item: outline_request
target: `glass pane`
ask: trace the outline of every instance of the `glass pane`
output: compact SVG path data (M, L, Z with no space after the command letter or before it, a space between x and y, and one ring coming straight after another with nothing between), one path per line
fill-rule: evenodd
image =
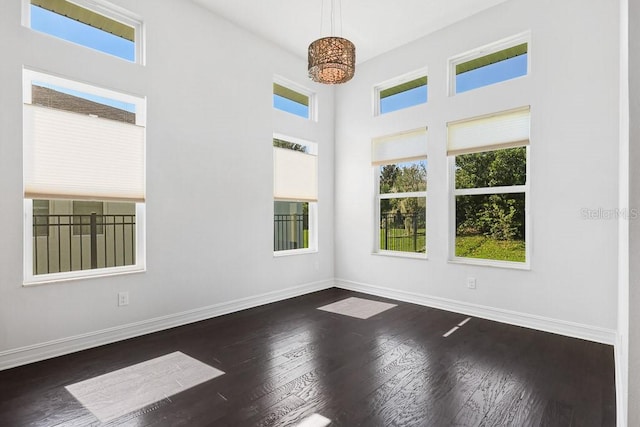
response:
M504 261L526 262L525 243L525 193L516 193L514 194L500 194L456 196L456 232L455 253L456 257L462 257Z
M49 200L33 200L32 204L33 206L33 231L35 236L49 236Z
M507 149L460 155L455 157L456 166L455 179L456 189L482 188L489 187L521 185L526 185L526 147L517 147Z
M291 142L279 139L274 138L273 141L273 146L275 147L288 149L294 151L298 151L303 153L307 153L308 152L308 148L304 145Z
M94 201L45 200L34 200L33 275L124 266L136 265L136 204ZM44 209L45 204L51 210L48 219L48 233L46 238L40 237L38 223L44 221L35 219ZM96 234L91 233L91 212L96 212Z
M383 114L421 104L426 103L428 98L428 85L425 83L418 86L386 96L384 96L384 90L380 96L380 114Z
M277 83L273 83L273 107L304 118L309 118L309 96L303 94L281 85Z
M31 28L38 31L106 53L131 61L135 61L135 42L95 27L32 4L30 8L30 12ZM115 21L105 17L100 17L106 22L112 26ZM90 11L84 10L91 17L98 15ZM132 28L129 28L130 32L134 32Z
M309 248L309 202L304 202L274 201L274 251L290 250L297 249Z
M477 68L462 73L456 74L456 84L455 82L456 93L460 93L519 77L527 74L527 68L528 54L524 53L517 56L506 59Z
M305 118L309 118L309 108L308 106L291 100L275 94L273 96L273 104L274 108Z
M380 166L379 171L379 190L380 194L412 192L427 191L427 159L414 161Z
M103 234L103 229L101 225L103 221L103 203L94 201L73 201L72 204L73 216L74 214L73 223L76 224L82 224L82 226L78 225L74 225L73 230L74 235L88 235L92 232L90 227L92 214L96 214L96 229L97 234Z
M32 104L82 114L91 115L112 120L135 124L136 118L135 112L137 108L132 104L108 98L93 95L82 92L40 82L34 82L32 85Z
M379 249L393 251L424 253L426 252L426 198L422 197L416 198L397 198L380 200L380 244Z

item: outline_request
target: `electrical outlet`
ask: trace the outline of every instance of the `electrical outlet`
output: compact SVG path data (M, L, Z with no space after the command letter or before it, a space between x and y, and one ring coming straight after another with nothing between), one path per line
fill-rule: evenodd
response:
M119 292L118 295L118 306L125 306L129 304L129 293L127 292Z
M476 278L472 277L468 277L467 280L467 285L468 289L476 289Z

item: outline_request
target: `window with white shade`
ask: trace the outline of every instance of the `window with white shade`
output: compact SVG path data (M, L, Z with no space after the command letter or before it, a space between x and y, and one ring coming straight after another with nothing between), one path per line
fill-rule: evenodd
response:
M518 267L526 267L529 263L529 222L527 216L528 209L529 175L530 107L526 107L494 114L447 123L448 135L447 150L450 161L451 185L451 259L456 261Z
M311 142L285 136L275 135L273 139L274 200L274 253L280 255L292 253L315 251L317 247L316 217L318 194L318 171L317 144Z
M427 243L426 235L427 179L427 133L425 128L374 139L372 143L372 163L374 170L376 203L375 238L375 252L382 253L425 256Z
M29 70L24 70L23 145L25 216L25 283L43 282L144 270L145 138L145 102L143 98L93 86Z

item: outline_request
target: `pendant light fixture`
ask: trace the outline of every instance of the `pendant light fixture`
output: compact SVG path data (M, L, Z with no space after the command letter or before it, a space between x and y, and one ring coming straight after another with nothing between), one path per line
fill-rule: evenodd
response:
M318 39L310 44L308 50L308 72L311 79L316 82L326 84L338 84L347 82L354 76L355 68L355 47L353 43L345 38L334 36L335 30L335 0L331 0L331 36ZM340 6L340 15L343 9ZM340 29L342 24L340 21Z

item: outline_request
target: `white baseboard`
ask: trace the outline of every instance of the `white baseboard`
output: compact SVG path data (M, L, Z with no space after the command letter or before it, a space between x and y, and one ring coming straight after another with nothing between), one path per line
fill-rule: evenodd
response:
M0 370L6 369L55 357L179 326L282 300L334 287L360 292L445 310L515 325L611 345L617 344L617 333L612 330L501 309L403 291L340 279L330 279L218 304L102 330L0 352ZM618 358L616 354L616 367L618 367Z
M0 370L7 369L75 352L179 326L282 300L334 287L334 280L316 282L218 304L160 317L79 335L0 352Z
M617 334L615 330L597 327L539 316L464 302L403 291L340 279L336 279L335 286L340 288L369 294L458 313L514 325L596 342L615 346Z

